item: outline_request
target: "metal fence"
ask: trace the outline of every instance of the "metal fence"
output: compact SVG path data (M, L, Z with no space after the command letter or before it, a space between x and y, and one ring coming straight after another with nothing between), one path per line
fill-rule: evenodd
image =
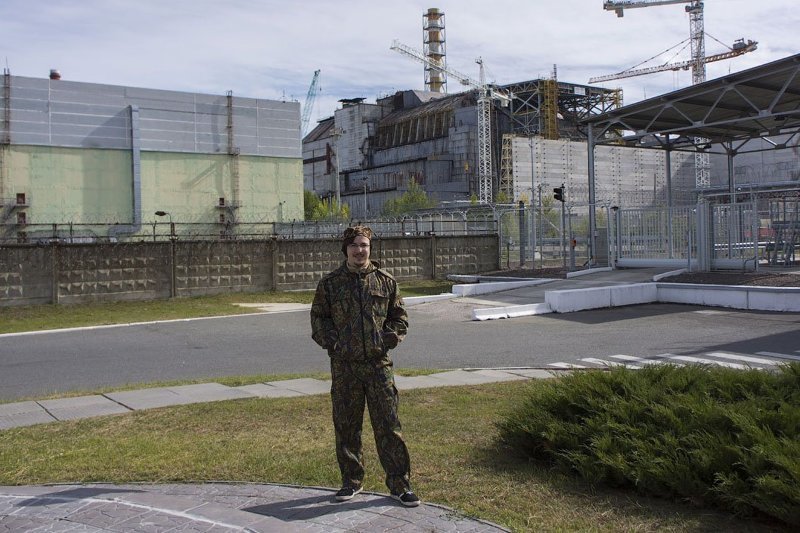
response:
M588 207L563 205L559 204L555 206L534 206L528 205L498 208L496 212L501 247L500 254L500 265L504 268L526 268L530 269L559 268L574 270L588 263L589 259L589 230ZM602 210L599 220L604 221L606 217Z
M497 233L498 225L491 208L426 213L410 216L342 221L243 222L211 223L171 221L158 220L141 224L138 228L128 228L114 224L104 223L83 224L79 223L13 224L0 227L0 244L13 244L58 242L69 243L166 241L173 240L186 241L209 240L261 240L273 238L304 239L326 238L339 236L346 227L358 224L368 224L379 236L411 236L434 235L451 236L492 234Z
M672 207L627 208L596 205L595 251L589 251L589 206L556 203L552 205L484 205L419 213L400 217L341 221L241 222L221 224L156 220L143 223L137 228L112 224L49 223L45 224L8 224L0 226L0 244L61 242L66 243L139 242L298 239L323 239L340 236L345 227L357 224L369 224L378 236L393 237L434 235L449 236L498 234L500 240L499 261L500 268L562 268L573 270L588 264L624 267L653 266L685 267L704 270L758 268L758 265L795 265L800 244L800 189L756 193L752 191L708 195L696 204Z
M690 206L626 209L622 208L614 209L610 230L612 237L612 261L618 267L661 266L674 266L700 270L743 269L752 270L762 266L788 266L797 263L797 252L800 245L800 196L790 191L789 195L772 193L711 195Z

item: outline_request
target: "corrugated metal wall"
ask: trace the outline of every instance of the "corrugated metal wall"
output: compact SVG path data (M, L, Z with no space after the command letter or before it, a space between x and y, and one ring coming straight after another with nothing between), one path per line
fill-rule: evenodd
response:
M138 106L140 114L141 150L146 151L205 153L224 153L228 152L229 110L227 96L210 95L162 90L11 76L10 93L10 143L64 147L129 149L131 145L130 132L130 106ZM233 96L232 101L234 144L242 155L253 155L296 158L301 156L299 102L286 102Z
M515 201L522 193L531 198L531 188L542 184L544 188L542 192L543 196L552 196L552 187L566 184L568 201L573 204L588 205L588 166L587 143L567 140L547 140L537 137L532 138L514 137L513 142L513 171ZM610 202L616 205L635 206L651 205L655 202L665 203L666 173L664 152L659 150L635 149L599 145L595 150L596 198L598 202ZM691 191L694 187L693 155L684 153L673 153L671 157L673 191ZM531 165L531 156L536 164Z

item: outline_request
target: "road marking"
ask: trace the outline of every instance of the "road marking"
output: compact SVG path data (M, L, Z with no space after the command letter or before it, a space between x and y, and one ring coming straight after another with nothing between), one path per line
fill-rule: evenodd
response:
M670 359L702 364L719 366L744 370L754 368L751 366L723 361L718 361L710 359L687 356L672 356Z
M648 365L653 364L662 364L669 361L665 357L659 356L652 358L649 357L647 358L636 357L627 355L612 355L611 358L627 361L633 362L639 364L644 364Z
M547 365L550 366L557 368L570 369L570 368L577 369L584 369L588 368L588 367L581 365L566 363L558 362L560 363L551 363Z
M88 331L105 329L129 327L144 326L149 325L208 320L257 316L277 313L258 312L254 313L246 313L230 315L223 315L203 317L172 319L149 321L100 325L65 328L7 333L0 334L0 339L10 337L36 335L42 335L56 333Z
M647 356L639 357L622 354L609 355L608 357L619 361L591 357L578 359L581 362L608 367L622 366L632 369L640 369L645 365L671 364L682 365L689 363L712 365L744 370L751 369L764 370L754 365L774 366L781 363L773 359L769 359L728 352L707 352L702 357L679 355L665 353L654 356ZM800 357L788 354L783 354L772 352L757 352L758 355L796 360L800 360ZM548 364L548 366L566 369L573 368L580 369L591 368L582 365L562 362ZM738 362L729 362L724 359L734 361Z
M611 361L603 359L595 358L584 358L579 361L601 365L609 367L622 366L632 369L641 369L641 366L624 363L615 361Z
M772 365L776 365L778 363L774 360L747 356L739 354L735 354L724 352L710 352L705 355L711 357L716 357L758 364Z
M785 359L800 361L800 356L793 355L774 352L764 351L756 352L756 355L760 355Z

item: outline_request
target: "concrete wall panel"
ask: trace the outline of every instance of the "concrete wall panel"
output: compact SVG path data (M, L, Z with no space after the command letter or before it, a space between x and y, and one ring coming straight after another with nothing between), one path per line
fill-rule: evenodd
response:
M0 248L0 306L55 302L69 304L99 301L135 300L167 298L173 293L179 296L191 296L233 292L247 292L273 290L312 290L324 275L340 266L343 260L339 240L202 241L138 242L115 244L56 244L45 246L25 245ZM439 237L381 238L373 255L399 282L430 278L433 270L440 279L449 274L465 273L465 267L436 265L430 251L449 239ZM484 246L485 236L453 238L448 247L461 250L480 250L487 258L475 260L478 265L496 262L498 254L496 239L490 239L494 246Z
M52 267L52 256L49 249L23 246L19 247L0 247L0 306L17 305L33 305L50 303L52 299L53 272Z

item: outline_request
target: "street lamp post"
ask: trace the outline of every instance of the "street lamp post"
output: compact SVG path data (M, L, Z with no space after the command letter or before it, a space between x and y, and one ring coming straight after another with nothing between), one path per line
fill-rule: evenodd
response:
M171 268L170 273L170 296L173 298L177 296L176 278L177 274L176 269L176 248L175 227L170 213L159 210L154 213L158 217L169 216L170 230L170 264Z
M160 217L167 216L168 216L169 220L170 228L170 238L171 240L175 240L175 227L170 213L168 212L163 211L159 210L154 213L155 215Z

